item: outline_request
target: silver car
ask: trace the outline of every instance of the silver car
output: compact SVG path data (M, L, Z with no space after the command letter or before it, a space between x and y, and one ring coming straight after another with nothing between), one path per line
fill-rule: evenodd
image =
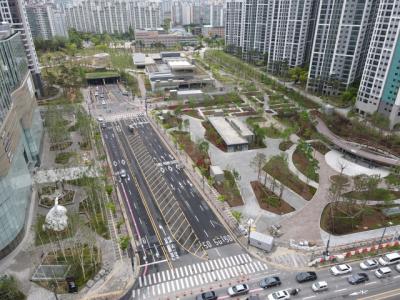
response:
M369 270L377 268L379 265L378 261L375 259L368 259L360 263L360 268L363 270Z

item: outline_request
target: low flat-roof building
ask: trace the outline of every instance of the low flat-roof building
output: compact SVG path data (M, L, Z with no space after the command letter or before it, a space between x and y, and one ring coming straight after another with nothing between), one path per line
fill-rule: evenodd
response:
M254 140L254 134L248 127L248 126L239 119L235 117L228 117L227 119L235 130L239 132L240 135L244 138L250 143Z
M221 137L225 144L228 152L232 152L239 151L248 150L249 143L247 139L243 138L231 125L231 123L227 121L224 117L209 117L208 119L211 124L217 132Z
M211 85L215 82L208 74L202 71L184 57L180 57L180 53L168 52L162 52L160 55L161 59L156 61L152 64L146 65L146 70L152 87L152 91L165 90L191 89L195 88L197 89L207 85Z
M135 40L137 45L139 44L146 48L157 47L164 47L169 48L173 47L177 45L197 45L197 37L194 36L188 33L176 32L171 33L167 33L155 30L135 30Z

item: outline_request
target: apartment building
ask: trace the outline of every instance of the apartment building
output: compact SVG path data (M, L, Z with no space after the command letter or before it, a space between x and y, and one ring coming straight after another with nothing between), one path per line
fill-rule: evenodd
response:
M42 121L36 103L34 87L31 74L28 68L28 62L20 32L12 32L9 24L2 24L0 28L0 74L0 229L0 259L7 255L17 246L24 236L25 228L25 222L32 194L32 181L30 173L30 169L39 163L39 152L42 134Z
M11 24L12 29L18 31L22 40L28 62L28 66L31 72L34 83L38 94L43 94L43 87L40 74L40 68L39 63L33 41L31 31L27 17L26 11L25 4L24 0L0 0L0 23L5 22Z
M68 38L68 32L64 12L56 8L54 4L50 3L31 3L26 5L27 15L31 30L33 38L41 38L45 40L49 40L57 36Z
M400 122L400 24L400 0L381 0L379 6L375 26L373 32L361 81L358 93L357 101L355 107L357 112L363 115L373 114L375 112L381 113L389 118L391 127Z
M379 1L375 0L321 0L319 6L312 51L309 68L309 73L307 85L307 89L312 91L330 95L334 95L338 94L340 90L349 87L352 83L361 78L375 22Z
M306 50L309 49L310 41L314 28L315 12L319 2L315 0L226 0L226 7L225 36L225 44L238 48L242 51L244 57L251 55L268 53L268 61L269 71L274 72L284 63L291 67L303 65L307 60Z
M197 45L197 38L191 34L183 31L176 31L169 33L164 32L160 30L159 31L155 30L137 30L135 33L135 37L136 45L141 45L142 47L149 48L159 45L169 48L176 46L177 44L186 45Z
M79 31L83 32L100 33L109 33L113 34L129 32L129 28L138 29L155 29L160 27L162 23L161 16L160 5L158 2L127 0L116 0L112 1L104 0L78 0L71 5L65 8L66 17L68 28L74 28Z

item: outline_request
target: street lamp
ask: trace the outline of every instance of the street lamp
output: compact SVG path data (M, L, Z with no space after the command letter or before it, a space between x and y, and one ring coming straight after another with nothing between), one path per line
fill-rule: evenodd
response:
M330 255L329 252L330 241L331 237L331 233L329 233L328 241L327 242L325 251L323 253L324 256L328 256Z
M387 222L385 225L383 232L378 245L377 254L379 253L380 247L382 243L384 237L388 226L392 226L394 224L391 222Z

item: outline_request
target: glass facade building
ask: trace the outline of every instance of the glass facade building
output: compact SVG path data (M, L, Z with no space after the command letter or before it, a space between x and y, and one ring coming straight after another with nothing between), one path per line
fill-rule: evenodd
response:
M8 29L0 25L0 230L0 259L7 255L17 246L24 236L25 222L32 194L32 180L30 168L38 164L39 151L42 134L42 123L39 111L36 105L34 94L34 89L23 44L19 33L12 34Z

